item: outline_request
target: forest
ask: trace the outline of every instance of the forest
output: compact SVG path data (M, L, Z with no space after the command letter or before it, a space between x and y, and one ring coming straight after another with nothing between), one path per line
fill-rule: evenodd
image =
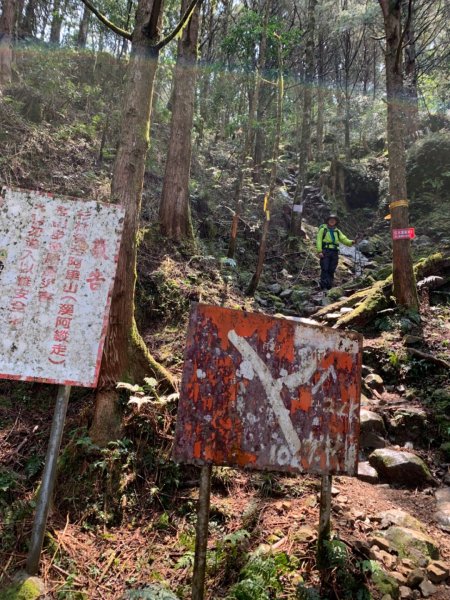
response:
M0 599L143 600L388 600L425 598L450 599L450 3L443 0L0 0ZM189 364L192 317L205 304L289 326L362 340L362 363L355 389L361 390L356 472L318 475L319 471L253 470L243 463L208 467L174 461L177 419L190 418L181 410L187 370L203 372ZM38 562L29 559L58 389L40 377L6 376L7 345L15 350L7 324L10 239L26 233L12 230L7 206L14 190L92 202L122 211L122 233L96 386L66 385L68 403L60 450L55 455L56 479ZM211 487L204 557L199 557L199 488ZM325 481L330 484L331 518L325 541L320 538ZM205 586L193 572L203 559ZM110 258L99 239L96 258Z

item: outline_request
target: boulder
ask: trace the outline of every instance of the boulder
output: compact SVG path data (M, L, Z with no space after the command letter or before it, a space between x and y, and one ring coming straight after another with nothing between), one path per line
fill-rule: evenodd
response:
M383 436L386 434L383 418L378 414L372 411L362 409L360 413L360 447L364 449L370 449L383 448L386 446L386 442Z
M21 570L14 578L13 582L10 586L0 589L0 597L3 600L37 600L38 598L42 598L45 592L45 586L43 581L37 577L30 576Z
M369 540L370 546L376 546L381 549L388 552L392 550L389 541L384 538L384 537L375 535L374 537L373 537Z
M399 598L402 600L409 600L414 598L414 595L412 589L406 586L402 585L401 585L399 589Z
M373 432L377 433L381 435L385 435L386 433L385 425L382 416L375 412L364 409L362 409L360 413L360 428L361 432Z
M368 483L376 484L379 480L377 472L373 467L371 467L369 462L359 462L358 467L357 478Z
M450 573L448 565L447 565L441 561L434 561L427 566L427 574L428 578L432 583L437 584L444 582L448 578Z
M394 599L398 599L399 595L399 586L396 580L382 569L378 569L372 573L372 581L375 588L384 596L389 596Z
M370 559L378 562L383 564L387 569L391 570L395 568L397 560L395 556L384 550L379 549L377 546L372 546L369 552Z
M372 373L365 377L364 381L367 387L371 389L373 389L381 393L383 392L384 388L384 382L382 378L378 374L374 373Z
M403 344L406 346L412 346L420 344L424 341L422 337L410 334L408 334L404 336L403 340Z
M408 152L407 167L407 173L408 189L412 191L412 196L415 196L416 201L411 203L413 213L417 213L422 208L422 204L417 201L424 196L424 191L436 195L436 186L446 195L450 194L450 176L448 168L450 153L450 132L432 133L414 144Z
M280 284L276 283L270 285L266 287L271 293L276 295L280 294L282 290L282 286Z
M393 483L412 488L423 487L434 484L434 480L428 468L422 459L410 452L385 448L375 450L369 457L369 462L377 471L381 479L389 483Z
M343 197L348 207L348 208L377 207L379 198L379 181L375 174L369 171L363 164L345 163L336 160L331 163L330 175L334 178L337 195Z
M146 587L126 592L123 600L134 598L144 598L150 600L178 600L178 596L166 588L162 585L158 584L151 584Z
M381 522L381 528L385 529L393 525L404 527L415 530L420 531L424 531L425 527L423 523L405 511L398 509L389 509L391 510L384 511L379 514L379 518Z
M306 288L299 288L295 287L297 288L292 288L292 293L290 296L290 300L294 306L302 306L309 298L311 294L311 290Z
M394 438L396 443L403 444L409 441L422 442L422 443L428 439L425 435L428 424L426 412L419 408L409 407L411 408L402 408L396 411L393 416L388 422L388 430L390 435Z
M397 582L400 586L407 586L407 579L405 575L404 576L401 572L394 570L396 571L391 571L390 574Z
M404 527L392 526L385 531L378 533L387 539L392 547L398 554L400 558L408 558L412 560L415 565L420 566L430 560L439 560L439 550L434 540L425 533Z
M444 460L449 461L450 459L450 442L445 442L441 444L440 449L441 452L444 458ZM446 474L449 476L450 478L450 474Z
M407 586L414 589L417 588L420 584L425 578L425 574L424 570L417 568L416 568L408 574L407 579Z
M450 532L450 487L446 487L438 490L436 492L437 509L435 515L435 519L440 528L446 531Z
M425 579L419 586L419 588L424 598L427 598L431 596L435 593L436 593L437 589L431 582Z

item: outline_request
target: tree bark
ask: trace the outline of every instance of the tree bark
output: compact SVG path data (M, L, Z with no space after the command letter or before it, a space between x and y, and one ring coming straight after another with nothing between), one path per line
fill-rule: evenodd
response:
M261 236L258 254L256 269L248 288L247 295L254 295L259 283L260 278L263 270L266 252L270 224L271 210L276 184L278 169L278 165L280 150L281 132L283 112L284 83L283 76L282 46L280 42L278 54L278 73L277 90L276 113L276 124L271 161L271 171L268 191L267 191L264 202L264 208L265 216Z
M13 36L15 16L15 0L3 0L3 7L0 19L0 88L10 83L12 78L13 43Z
M404 41L405 45L404 58L405 77L404 84L405 91L406 133L408 138L411 142L417 139L417 134L419 123L418 88L418 77L416 57L415 24L416 3L415 0L403 0L402 12L405 25L405 32Z
M257 64L257 70L255 82L255 95L256 119L252 136L254 141L253 154L253 179L255 183L260 182L261 176L261 169L263 160L264 152L265 135L263 129L263 122L265 111L266 97L265 88L262 84L261 78L266 64L267 47L268 39L268 26L273 0L265 0L264 4L260 8L264 10L264 14L262 31Z
M36 17L37 17L36 12L37 7L36 4L36 0L29 0L25 8L25 12L22 20L19 27L20 35L26 38L33 37L36 35L36 28L37 24Z
M291 223L291 230L294 235L301 235L301 229L303 213L303 191L307 181L308 148L310 143L311 135L312 93L313 93L312 86L314 79L315 70L314 49L315 21L315 11L318 0L308 0L307 32L307 36L305 52L305 61L306 65L305 74L305 81L302 111L302 122L300 143L299 150L299 166L297 183L294 195L292 216Z
M317 100L317 118L316 127L317 147L318 159L322 158L324 150L323 140L324 136L324 125L325 103L325 76L324 53L324 46L325 42L322 28L319 33L317 48L317 71L318 77Z
M266 1L263 25L254 80L254 89L250 92L249 103L248 119L244 142L240 159L240 167L234 188L234 213L231 226L229 246L227 256L232 259L235 254L239 220L242 212L242 194L245 175L250 171L251 163L251 152L254 141L256 146L262 142L258 138L258 134L255 130L255 119L259 130L261 124L258 120L258 112L261 102L262 70L265 64L267 48L267 31L271 8L272 0ZM258 101L258 110L255 108Z
M53 5L52 14L52 18L50 30L50 38L49 40L51 44L60 45L61 31L63 19L63 8L61 4L61 0L54 0Z
M194 113L196 79L197 71L197 49L200 14L199 6L194 11L179 41L177 61L174 71L173 106L172 111L171 130L159 215L161 233L167 237L177 241L194 238L189 205L189 180L191 163L192 143L192 129ZM187 10L190 0L182 0L181 15Z
M77 46L80 48L86 48L89 25L90 19L90 10L85 5L80 23L77 38Z
M407 199L406 172L406 156L404 139L403 108L403 80L401 48L402 41L401 28L401 0L378 0L383 12L386 40L385 63L386 69L387 129L389 164L389 194L391 203ZM393 276L394 294L398 305L417 311L419 307L411 254L411 244L409 239L393 240ZM407 205L391 207L391 230L409 228L409 211Z
M162 10L162 0L139 0L132 40L132 49L127 74L119 147L114 165L111 189L112 201L122 205L125 209L125 222L110 312L108 333L104 350L94 417L90 432L92 437L98 443L103 444L120 436L120 426L118 398L115 388L117 382L129 378L140 381L151 358L137 330L134 317L134 305L136 274L137 241L146 155L148 150L153 87L159 52L152 46L157 39ZM163 373L170 382L172 377L167 373Z

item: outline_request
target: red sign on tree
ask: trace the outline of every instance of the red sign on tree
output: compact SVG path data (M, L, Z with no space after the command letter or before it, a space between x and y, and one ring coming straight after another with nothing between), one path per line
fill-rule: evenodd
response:
M410 239L414 239L415 237L415 229L413 228L406 228L402 229L393 229L392 232L392 236L393 240Z

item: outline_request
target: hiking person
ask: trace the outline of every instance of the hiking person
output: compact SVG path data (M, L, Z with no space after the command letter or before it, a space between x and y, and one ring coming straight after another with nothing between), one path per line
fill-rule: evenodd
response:
M317 236L317 249L320 259L321 274L320 279L320 288L327 291L333 287L334 275L338 264L339 254L339 244L341 243L347 246L355 245L355 241L348 238L337 228L339 221L337 215L330 214L323 225L320 226Z

